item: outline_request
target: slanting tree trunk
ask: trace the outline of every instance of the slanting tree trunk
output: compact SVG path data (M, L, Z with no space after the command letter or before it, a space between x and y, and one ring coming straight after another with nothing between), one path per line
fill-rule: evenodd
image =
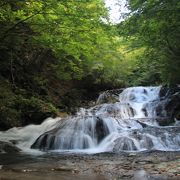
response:
M13 88L15 88L16 87L14 79L13 66L13 53L11 49L10 60L10 69L11 77Z

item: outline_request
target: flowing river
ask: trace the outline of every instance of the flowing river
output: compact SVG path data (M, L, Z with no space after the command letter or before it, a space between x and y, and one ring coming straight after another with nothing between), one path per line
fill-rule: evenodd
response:
M66 118L54 118L56 119L48 118L40 125L29 125L25 127L15 127L4 132L0 132L0 141L12 142L25 153L33 155L40 155L46 153L52 155L59 153L64 156L72 154L90 154L92 155L98 153L130 153L162 151L163 152L176 152L180 151L180 124L178 120L163 127L160 122L169 118L165 109L163 109L163 105L161 105L161 112L158 111L158 107L161 102L160 91L162 87L132 87L123 90L122 92L116 95L116 102L112 103L105 103L97 105L88 109L81 108L75 116L70 116ZM104 93L99 96L98 102L100 102L103 97L109 95Z

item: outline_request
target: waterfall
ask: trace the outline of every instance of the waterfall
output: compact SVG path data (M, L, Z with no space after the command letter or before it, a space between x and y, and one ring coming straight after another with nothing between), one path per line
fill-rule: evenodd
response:
M159 126L158 119L168 118L166 117L159 117L157 111L157 106L160 102L160 96L159 96L161 87L132 87L123 90L117 97L117 102L100 104L88 109L81 108L77 114L64 119L57 118L54 120L50 118L42 124L38 126L32 125L20 129L15 128L11 129L6 132L0 132L0 140L4 138L4 140L17 140L17 146L23 149L39 149L43 151L59 151L88 152L92 153L95 152L109 152L132 151L157 150L170 151L180 151L180 127L175 124L170 126ZM100 98L105 96L101 95Z

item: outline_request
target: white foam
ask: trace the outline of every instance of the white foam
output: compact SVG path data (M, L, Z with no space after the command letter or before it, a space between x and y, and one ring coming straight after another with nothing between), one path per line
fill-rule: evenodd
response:
M119 148L119 151L140 151L153 149L174 151L175 150L180 150L180 138L179 133L169 132L167 128L159 127L155 119L156 115L156 106L160 99L159 96L160 87L132 87L124 90L119 96L119 102L111 104L103 104L87 109L81 108L77 115L69 117L63 120L60 118L53 119L49 118L40 125L31 125L21 128L13 128L5 132L0 132L0 140L5 141L16 141L19 148L26 152L37 152L30 149L31 146L39 136L48 131L52 130L51 134L47 137L47 147L44 149L48 150L48 147L53 143L53 152L62 152L93 153L114 151L114 147ZM144 129L143 125L148 126L152 129L149 130ZM39 139L38 143L40 146L43 136ZM56 131L52 132L55 127ZM168 126L171 128L175 126ZM157 134L156 131L160 131ZM53 136L53 142L52 141Z

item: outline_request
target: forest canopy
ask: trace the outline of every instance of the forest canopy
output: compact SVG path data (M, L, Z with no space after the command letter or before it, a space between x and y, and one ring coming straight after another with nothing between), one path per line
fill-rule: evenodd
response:
M54 69L56 76L62 80L79 79L90 74L92 76L97 71L100 77L97 77L97 81L103 80L103 78L108 78L108 76L116 76L116 73L112 73L115 71L108 71L108 67L111 62L119 60L119 53L117 50L117 45L116 34L114 28L103 22L103 19L108 22L108 13L103 1L102 0L86 1L61 1L55 0L35 1L31 0L27 1L1 1L1 8L0 12L1 22L1 47L10 50L10 49L17 54L21 48L29 49L32 53L32 50L36 49L50 50L57 61L50 65ZM23 56L23 63L32 62L38 60L32 55L37 53L33 53L25 59ZM105 73L109 74L106 77Z
M127 0L127 5L130 10L125 19L118 24L113 24L110 20L108 10L105 4L104 0L79 0L75 1L57 0L0 0L0 84L0 124L9 126L27 124L33 121L37 124L46 117L55 116L61 112L72 112L74 107L81 106L84 101L94 98L93 94L103 90L136 85L155 85L166 84L171 85L179 83L180 71L180 2L176 0Z
M144 53L139 60L139 64L140 68L137 73L142 82L146 84L160 84L164 83L169 84L175 84L180 83L180 2L177 0L128 0L130 12L129 18L118 26L121 30L121 36L125 35L127 37L133 37L132 43L134 47L140 48L144 47L145 49Z

